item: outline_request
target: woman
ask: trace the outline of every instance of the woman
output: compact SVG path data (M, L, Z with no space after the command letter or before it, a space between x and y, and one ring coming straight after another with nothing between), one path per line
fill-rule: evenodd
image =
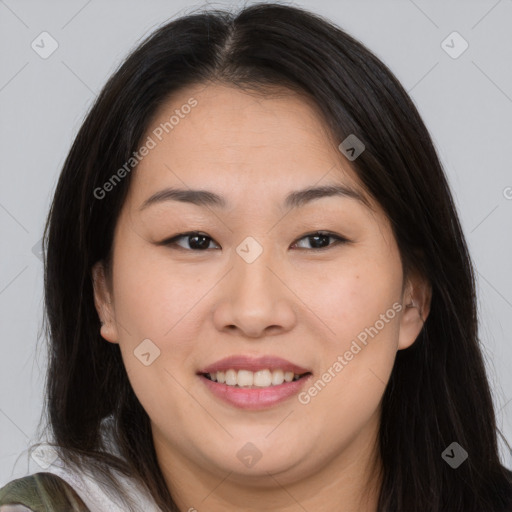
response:
M245 8L236 16L218 10L184 17L161 27L131 55L107 83L76 137L60 177L46 228L45 293L50 345L47 409L55 453L45 471L7 484L0 492L0 505L22 505L32 510L95 510L228 511L233 510L512 511L512 475L499 461L493 404L478 342L473 269L447 182L427 130L409 97L388 68L356 40L322 18L295 7L263 4Z

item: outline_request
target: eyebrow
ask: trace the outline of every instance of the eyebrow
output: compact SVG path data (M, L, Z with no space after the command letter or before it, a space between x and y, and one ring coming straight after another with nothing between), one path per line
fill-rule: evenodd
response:
M169 187L155 193L145 200L138 210L143 210L154 204L170 201L175 201L194 204L194 205L226 209L229 205L225 198L211 191L203 190L184 189ZM311 187L291 192L287 195L283 203L283 207L289 209L294 209L299 208L313 201L321 198L334 196L351 198L361 202L369 208L368 200L358 191L346 185L325 185L327 186Z

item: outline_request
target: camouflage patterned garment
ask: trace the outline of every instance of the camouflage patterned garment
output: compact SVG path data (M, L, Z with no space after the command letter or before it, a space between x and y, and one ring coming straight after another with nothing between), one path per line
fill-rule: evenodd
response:
M0 512L90 512L90 510L70 485L58 476L54 474L41 472L12 481L0 489Z

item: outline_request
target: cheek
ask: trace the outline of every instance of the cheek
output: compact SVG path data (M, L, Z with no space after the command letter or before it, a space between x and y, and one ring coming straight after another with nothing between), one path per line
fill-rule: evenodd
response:
M358 251L346 258L324 264L320 272L302 268L298 273L301 277L296 283L297 294L310 310L316 314L316 319L323 325L322 332L329 339L333 339L342 344L348 339L357 336L358 333L374 324L400 297L402 283L400 260L394 257L384 258L377 252L366 252Z
M313 417L322 417L322 428L326 435L340 438L343 443L348 443L350 438L362 429L371 416L376 413L394 364L398 342L400 313L392 306L400 299L401 280L396 281L389 273L384 279L381 274L370 271L373 267L366 262L361 262L362 269L329 284L329 293L319 298L317 303L319 315L329 327L325 336L318 338L321 361L318 371L302 399L302 403L308 402Z
M117 260L115 264L114 283L116 310L116 316L120 322L124 322L133 328L126 329L135 335L162 340L169 332L180 318L184 316L193 306L201 296L201 279L194 268L184 272L171 264L165 253L165 247L157 251L138 246L136 242L131 247L119 248Z
M154 252L138 248L136 240L130 247L127 243L118 247L115 256L114 290L115 314L118 327L119 343L123 358L132 386L144 407L158 407L162 396L154 390L166 389L178 392L180 388L173 377L192 353L194 346L190 341L195 336L187 313L198 300L198 296L193 285L198 275L178 279L172 269L159 254L156 258ZM150 353L145 362L150 364L146 366L144 362L143 353ZM143 352L141 347L146 347Z
M398 344L400 312L398 312L401 297L402 271L398 253L387 253L377 247L375 251L359 252L355 258L347 258L342 266L337 262L325 273L329 278L322 278L315 294L310 294L311 308L322 321L319 325L323 332L318 341L322 355L318 377L321 381L311 393L319 395L315 405L320 410L329 410L334 402L341 405L329 413L336 417L350 412L354 419L368 417L377 406L384 390L393 366Z

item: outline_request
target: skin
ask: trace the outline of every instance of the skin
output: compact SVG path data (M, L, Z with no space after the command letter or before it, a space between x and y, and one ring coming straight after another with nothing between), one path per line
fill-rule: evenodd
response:
M352 198L335 196L318 199L292 211L279 206L289 192L315 185L344 184L366 194L355 173L330 136L315 106L305 98L289 91L281 95L257 96L226 85L212 84L188 88L168 100L156 114L145 137L192 97L199 102L138 165L115 230L112 276L99 261L93 268L96 308L103 323L101 334L106 341L119 344L132 387L150 417L158 461L169 488L180 510L237 511L375 511L380 483L377 441L381 400L398 350L409 347L416 339L429 312L430 287L422 277L413 274L404 282L400 255L389 222L379 205L367 195L371 208ZM260 411L244 411L220 401L210 393L195 372L229 355L276 355L312 370L314 383L348 349L359 333L376 322L395 302L404 306L308 404L301 404L295 396L276 406ZM224 210L173 201L161 202L140 210L145 199L168 186L210 190L225 197L230 206ZM194 239L181 238L178 246L158 246L157 242L184 232L197 230L211 238L207 250L194 249ZM133 354L136 347L147 337L160 349L160 356L147 367ZM235 250L248 235L256 239L264 250L250 265ZM261 459L251 467L245 467L236 454L249 441L261 451ZM343 245L328 237L322 242L328 249L317 249L306 236L323 229L348 239Z

